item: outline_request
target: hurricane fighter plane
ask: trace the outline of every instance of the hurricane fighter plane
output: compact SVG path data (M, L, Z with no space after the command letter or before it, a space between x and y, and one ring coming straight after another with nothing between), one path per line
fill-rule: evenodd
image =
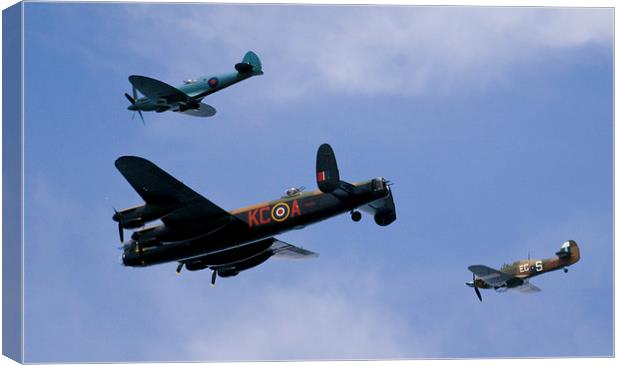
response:
M124 156L116 159L115 166L145 202L146 204L116 212L112 219L118 223L120 238L123 243L123 230L139 228L123 246L122 263L126 266L140 267L169 262L178 262L177 274L185 267L188 271L213 269L211 283L215 284L216 276L229 277L256 266L272 257L289 258L308 258L318 256L312 252L281 241L273 236L294 229L298 229L349 211L354 222L362 219L358 208L374 215L374 221L381 226L387 226L397 218L389 182L380 177L365 182L351 183L340 180L339 172L333 150L327 143L318 148L316 164L316 179L319 189L308 193L297 188L291 188L279 199L229 211L223 209L191 189L146 159L132 156ZM143 228L146 223L159 219L163 224Z
M137 111L144 124L143 111L154 111L159 113L170 110L192 116L203 117L212 117L217 111L211 106L201 102L203 98L222 89L251 77L263 74L261 62L254 52L250 51L245 54L242 61L234 66L237 71L211 76L207 76L186 80L182 85L175 87L158 80L149 77L134 75L128 77L132 87L132 95L124 94L131 104L127 110ZM145 96L138 98L137 91Z
M566 273L568 271L567 267L579 261L580 257L580 251L576 241L568 240L563 243L559 251L555 253L556 257L545 259L530 259L517 261L511 264L504 265L498 270L482 265L474 265L467 267L473 274L473 280L465 283L468 287L473 287L478 298L483 301L479 289L493 289L499 292L503 292L509 289L514 289L526 293L540 292L540 289L529 282L529 278L545 273L561 269Z

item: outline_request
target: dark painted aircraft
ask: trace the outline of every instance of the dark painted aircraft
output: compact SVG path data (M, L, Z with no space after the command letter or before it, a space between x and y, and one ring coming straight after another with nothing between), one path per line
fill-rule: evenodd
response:
M217 111L211 106L201 102L204 97L251 77L263 74L261 62L257 55L250 51L245 54L243 61L235 65L236 71L217 75L200 77L196 79L185 80L183 85L175 87L158 80L144 76L133 75L129 77L129 81L132 85L132 95L124 94L131 104L127 110L137 111L144 124L143 111L154 111L159 113L167 111L173 111L192 116L203 117L212 117ZM138 98L137 91L145 96Z
M566 273L568 271L567 267L579 261L580 257L580 251L576 241L569 240L563 243L559 251L555 253L556 257L545 259L538 259L534 260L530 259L517 261L511 264L504 265L498 270L482 265L474 265L467 267L473 274L473 280L465 283L468 287L473 287L478 298L482 302L482 298L479 289L493 289L499 292L503 292L509 289L513 289L526 293L540 292L540 289L529 282L529 278L545 273L561 269Z
M310 258L317 254L281 241L273 236L293 229L297 229L349 211L354 222L361 219L360 209L371 213L379 226L387 226L396 219L395 206L388 181L381 177L358 183L349 183L341 181L333 149L327 144L322 144L318 150L316 165L316 179L319 189L311 192L304 192L296 188L291 188L279 199L229 211L224 210L191 189L146 159L132 156L124 156L117 159L114 165L142 198L146 204L116 212L112 219L118 223L120 239L123 243L123 230L141 228L148 222L160 219L162 224L134 231L130 238L123 246L122 263L127 266L146 266L169 262L178 262L177 274L185 267L188 271L212 269L212 284L215 284L216 276L229 277L256 266L272 257L291 258Z

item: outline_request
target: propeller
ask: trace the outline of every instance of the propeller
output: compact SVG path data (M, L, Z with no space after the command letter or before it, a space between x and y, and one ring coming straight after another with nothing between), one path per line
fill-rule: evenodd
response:
M137 92L135 87L132 87L132 94L134 95L130 95L126 93L124 95L132 105L136 106ZM140 109L138 108L136 108L136 110L140 116L143 125L145 124L143 116ZM134 119L135 113L135 111L132 115L132 120Z
M125 251L131 247L131 242L127 242L129 243L125 243L122 245L117 247L118 250Z
M213 270L211 282L211 286L214 287L215 287L215 284L217 275L217 271L215 270Z
M118 228L120 240L121 243L124 242L124 232L122 224L122 214L121 214L114 208L114 214L113 219L118 221Z
M480 301L482 302L482 297L478 287L476 285L476 281L475 274L472 274L473 278L474 289L477 296Z

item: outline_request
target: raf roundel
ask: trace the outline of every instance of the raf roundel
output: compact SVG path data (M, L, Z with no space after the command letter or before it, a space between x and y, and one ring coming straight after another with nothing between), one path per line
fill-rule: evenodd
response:
M287 203L282 202L277 204L272 208L271 213L272 219L277 222L281 222L287 219L290 213L290 209Z
M219 82L217 78L215 77L213 77L208 80L208 82L209 86L213 88L217 86Z

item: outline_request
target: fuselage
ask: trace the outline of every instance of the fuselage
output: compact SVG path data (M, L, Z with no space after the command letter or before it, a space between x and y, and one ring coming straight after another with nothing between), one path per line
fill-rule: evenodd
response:
M123 263L128 266L145 266L168 262L207 257L214 254L253 243L293 229L299 229L306 226L349 211L390 195L390 191L384 179L378 178L369 181L355 184L355 194L324 193L318 190L310 192L302 192L275 200L230 211L234 219L214 225L212 222L197 223L198 227L192 227L191 232L201 232L190 239L165 242L161 245L140 249L130 244L123 254Z
M195 99L196 102L200 102L205 97L213 93L244 80L260 73L250 73L231 72L214 76L205 76L192 80L188 80L183 84L176 87L178 90ZM135 110L161 112L169 110L177 111L177 109L164 101L156 100L152 100L146 97L137 98L135 104L129 105L128 110L137 111Z
M514 276L514 280L508 281L505 287L497 288L490 285L477 277L474 282L465 283L470 286L475 286L482 289L508 289L518 287L531 278L545 273L562 269L574 264L580 260L580 251L578 245L573 241L566 241L569 243L570 251L568 254L556 257L544 259L532 259L516 261L510 264L506 264L501 267L499 271ZM561 254L562 250L557 253Z

